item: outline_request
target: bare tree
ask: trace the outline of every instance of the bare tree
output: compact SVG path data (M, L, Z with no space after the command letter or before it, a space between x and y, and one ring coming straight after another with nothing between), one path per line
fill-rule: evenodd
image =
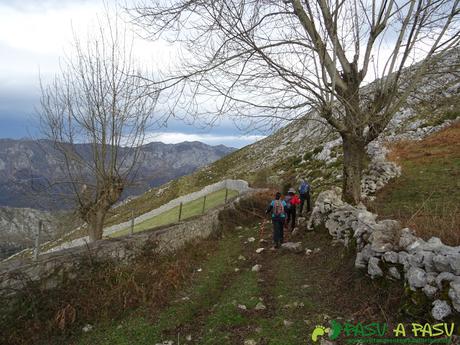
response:
M176 104L168 103L175 113L245 116L252 127L278 124L304 116L318 116L342 136L344 153L343 196L349 202L358 203L361 195L360 183L367 144L379 136L397 111L423 79L430 67L450 49L459 45L459 0L313 0L180 0L168 1L142 1L131 11L137 23L146 30L152 40L160 37L185 47L181 65L163 75L161 87L175 95ZM213 99L205 104L204 99Z
M127 38L126 30L122 31L116 23L107 18L107 25L100 24L98 32L84 43L75 37L74 44L75 50L61 67L61 72L51 84L41 86L42 93L40 114L43 133L52 140L60 158L58 166L66 177L64 182L66 190L70 189L76 205L78 215L88 224L89 239L93 241L102 238L104 221L108 211L120 198L124 189L133 179L139 160L146 130L157 100L157 93L147 89L134 63L132 41Z

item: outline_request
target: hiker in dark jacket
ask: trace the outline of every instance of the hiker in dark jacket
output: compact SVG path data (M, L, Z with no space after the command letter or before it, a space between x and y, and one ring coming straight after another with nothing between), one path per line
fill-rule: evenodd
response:
M266 211L266 215L271 212L271 216L273 225L273 240L275 248L279 248L283 242L284 234L284 223L286 218L285 207L286 209L286 204L284 200L281 200L281 193L277 192L275 196L275 199L271 201Z
M299 188L299 192L301 203L300 202L299 213L301 216L303 209L305 201L307 201L307 212L311 212L310 190L311 188L309 184L306 180L302 179L301 179Z
M297 195L295 194L296 192L294 188L290 188L287 195L286 196L284 201L286 202L286 221L285 225L287 229L288 228L290 227L291 231L293 231L296 225L296 212L297 204L298 206L301 202Z

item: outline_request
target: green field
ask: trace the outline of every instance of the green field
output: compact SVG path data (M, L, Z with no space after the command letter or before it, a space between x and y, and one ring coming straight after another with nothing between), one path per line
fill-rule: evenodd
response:
M204 212L225 203L226 188L218 191L211 193L206 196L206 202L204 205L204 197L192 201L183 205L180 220L184 220L191 217L199 215L203 213L203 204L204 206ZM179 215L180 207L178 206L142 222L134 226L134 232L139 232L165 225L177 222L179 221ZM108 237L117 237L129 234L130 232L130 226L120 231L112 234ZM238 192L234 190L228 190L227 200L229 200L238 195Z

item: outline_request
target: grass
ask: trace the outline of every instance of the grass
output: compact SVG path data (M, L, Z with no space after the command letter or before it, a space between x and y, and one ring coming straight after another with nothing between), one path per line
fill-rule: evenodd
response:
M207 345L221 344L226 345L242 344L246 339L254 339L258 344L273 345L295 345L308 343L311 332L317 324L327 325L330 319L358 320L362 322L378 320L382 322L395 320L398 314L397 310L401 296L398 292L403 288L396 282L385 286L371 280L353 269L354 254L343 247L331 247L329 235L325 232L314 232L297 239L310 248L321 248L319 253L308 256L282 252L267 252L261 255L254 252L259 245L257 241L249 244L246 240L249 236L257 236L259 226L253 226L225 234L215 254L210 256L200 267L202 271L196 274L185 289L179 291L170 304L157 313L141 316L128 316L119 322L96 325L97 331L82 335L76 343L81 345L92 344L98 345L113 344L153 344L171 340L180 343ZM253 308L260 300L267 307L259 312ZM252 272L251 267L258 262L263 268L258 272ZM238 260L239 255L243 255L246 260ZM238 305L244 305L246 309L240 309ZM270 238L270 233L266 233L266 239ZM186 337L192 337L188 343Z
M99 345L134 344L154 344L169 339L176 339L177 335L185 337L190 330L185 326L212 307L215 299L219 298L231 274L235 274L234 266L238 259L238 254L241 249L241 244L229 236L219 242L217 251L202 263L194 268L194 272L188 285L172 299L166 308L159 312L153 311L153 313L145 310L139 315L130 315L116 322L106 322L98 325L97 331L82 335L78 340L77 344ZM232 235L237 236L238 232Z
M427 240L433 236L439 237L446 243L452 245L460 245L460 122L452 126L440 132L434 134L421 141L395 143L390 146L391 150L390 158L402 166L402 176L382 189L377 195L377 200L370 206L382 217L387 217L400 220L406 226L415 229L418 235Z
M206 196L206 201L204 198L200 198L187 203L183 204L181 216L181 220L183 220L199 215L203 213L203 203L204 205L204 212L225 203L226 189L224 189L211 193ZM140 232L179 221L179 205L177 207L146 220L134 226L134 232ZM117 237L129 234L131 229L129 227L112 234L108 237ZM234 190L228 190L227 200L229 200L237 196L238 192Z

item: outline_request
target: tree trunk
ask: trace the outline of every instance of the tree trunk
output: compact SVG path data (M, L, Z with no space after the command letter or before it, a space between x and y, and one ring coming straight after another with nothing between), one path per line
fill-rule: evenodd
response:
M94 242L94 241L102 239L104 224L105 217L107 212L104 210L98 210L88 219L90 220L88 224L89 228L88 229L88 233L90 242Z
M366 153L366 147L364 139L353 136L344 135L342 136L343 142L344 162L343 169L343 200L353 205L355 205L359 203L361 199L361 179L364 166L364 160Z

